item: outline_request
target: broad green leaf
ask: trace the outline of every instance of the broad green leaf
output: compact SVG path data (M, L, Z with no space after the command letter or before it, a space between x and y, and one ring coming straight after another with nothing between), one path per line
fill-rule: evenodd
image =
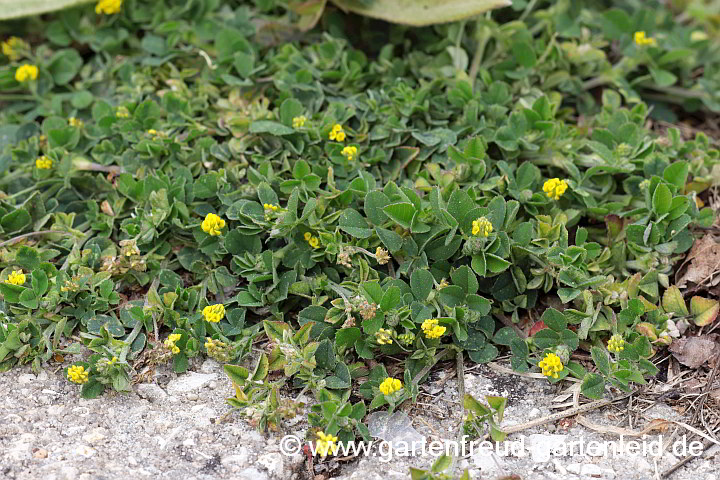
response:
M378 0L368 1L346 0L330 0L342 10L395 23L417 26L422 26L455 21L475 16L489 10L511 5L510 0Z
M601 375L590 373L583 380L581 387L581 392L586 396L590 398L598 399L602 398L604 394L605 382L604 378Z
M672 195L669 188L663 184L659 184L656 188L652 199L652 203L653 211L659 216L669 212L672 202Z
M349 209L344 210L340 218L339 223L339 228L353 237L362 238L367 238L371 236L372 230L368 225L367 221L360 213L353 209L347 208Z
M427 270L416 269L413 272L410 279L410 283L413 294L417 300L422 302L426 300L432 289L434 284L434 280L432 274Z
M61 10L80 5L95 2L95 0L25 0L21 1L13 0L0 0L0 20L31 16L35 16L44 13Z

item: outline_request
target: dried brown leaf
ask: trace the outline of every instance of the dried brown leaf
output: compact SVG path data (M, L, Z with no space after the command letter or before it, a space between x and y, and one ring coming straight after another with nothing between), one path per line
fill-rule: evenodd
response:
M716 357L720 356L720 344L717 340L718 335L704 335L695 337L686 337L675 341L670 345L669 350L678 361L689 368L697 368L711 360L711 366L714 365Z
M714 286L720 283L720 244L717 243L712 235L706 235L695 242L684 264L678 271L679 273L687 264L687 269L676 283L681 288L685 288L689 282L696 284L704 284L708 286Z

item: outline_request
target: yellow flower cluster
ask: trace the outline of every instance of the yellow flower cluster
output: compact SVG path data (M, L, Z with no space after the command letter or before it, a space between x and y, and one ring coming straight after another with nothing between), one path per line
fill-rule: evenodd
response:
M292 119L292 124L293 128L300 128L304 126L307 120L307 118L303 115L299 115L301 116L297 116Z
M164 343L165 347L172 351L173 354L176 354L180 352L180 348L176 346L176 342L181 339L181 334L171 334L165 341Z
M385 395L390 395L403 388L403 385L401 381L391 377L387 377L379 386L380 391Z
M6 56L12 61L18 60L21 56L18 52L18 50L27 48L27 44L21 39L17 37L12 36L1 44L2 49L2 53Z
M319 239L311 234L309 231L304 234L304 238L312 248L318 248L319 246Z
M421 328L426 337L430 339L440 338L446 331L446 327L438 325L438 319L427 319L422 323Z
M115 114L117 118L128 118L130 115L129 111L126 107L122 106L121 106L119 107L118 107Z
M348 161L352 161L357 155L357 147L353 146L345 146L342 151L341 154L346 157Z
M75 383L79 384L83 384L89 381L89 372L85 370L83 366L74 365L68 368L68 380Z
M391 330L380 328L375 334L375 338L378 344L383 345L388 345L393 343L392 336L392 332Z
M209 305L204 308L202 313L205 319L209 322L213 323L217 323L224 318L225 314L225 309L223 304L217 304L213 305Z
M492 234L493 228L492 223L485 217L480 217L472 222L472 234L476 236L488 237L491 232Z
M558 378L558 373L563 371L564 367L562 361L556 354L552 353L548 353L543 360L538 363L538 365L542 370L542 374L549 377Z
M217 215L212 213L208 213L203 221L201 226L203 231L207 233L212 236L217 236L221 234L221 230L225 227L225 222L222 218Z
M279 206L274 205L266 203L264 203L263 206L265 210L277 211L279 208Z
M17 285L22 285L26 282L26 277L22 270L16 270L11 272L6 281L6 283Z
M622 336L618 334L614 334L610 339L608 343L608 351L615 353L619 353L623 351L625 342Z
M38 76L39 71L37 66L28 64L24 64L18 68L15 73L15 80L20 83L25 82L29 80L36 80Z
M97 14L104 14L109 15L119 13L121 9L123 1L121 0L100 0L96 5L95 10Z
M342 142L346 139L346 134L341 124L334 124L331 131L329 134L329 139L335 141Z
M568 187L566 180L561 180L557 178L553 178L546 181L543 186L543 191L546 193L547 197L555 200L559 200L562 195L564 194Z
M53 160L44 155L42 156L37 158L35 164L36 168L39 169L48 169L52 168L53 164Z
M78 128L82 128L84 126L84 122L74 117L69 117L68 122L70 126Z
M655 39L651 37L646 37L646 31L637 31L634 35L634 40L637 45L644 46L648 45L651 46L655 46L657 43Z
M321 456L324 457L330 454L334 455L337 451L338 447L337 443L338 439L337 437L330 434L326 434L323 432L317 432L317 438L315 452Z

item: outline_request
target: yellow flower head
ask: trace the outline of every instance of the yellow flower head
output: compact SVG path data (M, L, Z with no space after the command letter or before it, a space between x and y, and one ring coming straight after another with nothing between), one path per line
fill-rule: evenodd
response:
M338 439L337 437L330 434L326 434L323 432L317 432L317 438L315 452L323 457L327 456L329 453L334 455L337 451L338 447L337 443Z
M203 231L207 233L212 236L217 236L221 234L221 230L225 227L225 222L222 218L217 215L212 213L208 213L203 221L201 226Z
M95 10L97 14L104 14L109 15L119 13L121 9L123 1L121 0L100 0L96 5Z
M342 151L341 154L346 157L348 161L352 161L357 155L357 148L354 146L345 146Z
M276 211L279 209L279 206L274 205L266 203L264 203L263 206L265 210Z
M121 106L119 107L118 107L115 114L117 118L128 118L130 115L129 111L126 107L122 106Z
M148 131L147 129L147 133L150 135L156 135L158 134L157 130L153 129L149 129Z
M18 68L15 73L15 80L20 83L25 82L29 80L36 80L38 76L38 67L34 65L28 64L24 64Z
M26 277L22 270L16 270L11 272L6 281L6 283L16 285L22 285L26 282Z
M383 345L388 345L393 343L392 336L393 331L381 328L375 334L375 338L378 344Z
M657 43L655 39L651 37L646 37L646 31L637 31L634 35L634 40L637 45L644 46L649 45L654 47Z
M292 119L292 124L293 128L300 128L304 126L307 120L307 118L303 115L299 115L301 116L297 116Z
M84 122L74 117L69 117L68 122L70 126L74 127L81 128L84 126Z
M305 235L304 233L303 238L307 241L308 241L312 238L312 234L309 232L305 232Z
M558 378L558 373L563 371L564 367L562 361L556 354L552 353L548 353L543 360L538 363L538 365L542 370L542 374L549 377Z
M89 381L89 372L82 366L72 365L74 366L69 367L68 372L68 380L75 383L79 384L83 384Z
M207 305L203 310L203 314L206 321L213 323L217 323L224 318L225 313L225 309L223 304L216 304L214 305Z
M488 237L493 230L492 223L485 217L480 217L472 222L472 234L477 236Z
M308 239L308 244L313 248L318 248L319 246L319 239L316 237L311 237L309 241Z
M182 335L180 334L170 334L164 343L165 347L166 347L171 350L173 354L176 354L180 352L180 348L176 346L176 342L181 339Z
M44 155L42 156L37 158L35 164L37 169L48 169L52 168L53 164L53 160Z
M387 377L379 386L380 391L385 395L390 395L402 389L403 385L401 381L391 377Z
M342 142L346 139L346 134L341 124L335 124L332 128L331 132L329 134L329 139L335 141Z
M625 342L622 336L618 334L614 334L610 339L608 343L608 351L615 353L619 353L623 351Z
M559 200L562 195L564 194L568 187L566 180L561 180L557 178L553 178L546 181L543 186L543 191L546 193L547 197L555 200Z
M426 337L430 339L440 338L446 331L446 327L438 325L438 319L429 319L422 322L421 328Z
M18 60L21 56L18 52L19 49L27 49L27 44L23 40L17 37L12 36L1 44L2 48L2 53L6 56L12 61Z

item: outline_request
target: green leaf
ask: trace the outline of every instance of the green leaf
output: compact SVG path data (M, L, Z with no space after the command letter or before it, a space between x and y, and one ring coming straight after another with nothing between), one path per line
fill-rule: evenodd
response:
M489 10L511 5L510 0L374 0L370 2L349 0L330 0L344 11L350 11L362 15L383 20L390 22L415 26L421 26L455 21L475 16Z
M317 305L312 305L305 308L298 313L298 322L301 326L309 322L321 323L324 322L328 310L324 307Z
M31 216L27 210L23 208L19 208L4 215L0 220L0 226L8 233L19 231L23 229L31 223Z
M492 254L486 253L485 258L487 266L487 269L493 273L500 273L506 270L510 266L510 262L504 259Z
M434 283L433 275L427 270L417 269L411 274L410 283L411 289L416 299L422 302L425 301L432 290Z
M560 332L567 328L567 320L563 314L557 310L551 307L546 309L543 313L541 319L545 324L549 328L557 332Z
M672 202L672 194L667 186L661 183L657 186L653 195L652 202L653 211L659 216L669 212Z
M389 204L390 200L385 194L380 191L371 191L366 194L364 201L364 207L363 207L366 217L375 225L379 225L387 220L387 216L382 209Z
M64 9L93 2L95 0L28 0L24 1L10 0L0 0L0 20L40 15L40 14Z
M367 300L371 303L380 304L382 300L384 293L382 288L377 281L372 282L365 282L361 284L361 288Z
M232 382L240 386L244 385L249 377L249 373L248 369L238 365L224 364L223 368L225 372L228 376Z
M656 84L660 87L668 87L676 83L678 79L676 75L666 70L650 67L649 69L652 77Z
M399 287L393 285L388 288L385 292L379 304L380 308L384 313L395 308L399 307L401 304L402 293Z
M334 352L333 347L333 343L328 339L323 339L318 345L315 351L315 358L317 363L317 367L328 370L334 369L336 361Z
M360 338L362 334L360 329L356 327L351 327L349 328L343 328L337 331L335 338L335 343L338 348L347 347L354 344L356 340Z
M32 289L24 289L19 296L19 303L20 303L27 308L34 309L38 308L39 303L38 302L38 298L35 293Z
M341 389L350 388L351 384L351 379L350 372L346 364L342 362L337 362L335 369L334 375L326 378L326 387L330 389Z
M56 85L67 85L76 76L83 64L82 56L74 49L64 49L55 53L51 58L47 66L48 71L50 72Z
M33 270L31 282L33 291L37 297L42 297L47 290L48 286L48 279L46 274L44 270L38 268L38 269Z
M399 203L395 203L388 205L383 208L384 213L399 225L406 229L410 229L413 217L416 211L415 207L411 203L405 202L401 202Z
M281 123L267 120L259 120L251 123L249 129L250 133L266 133L277 136L289 135L295 133L294 129Z
M454 284L462 287L466 294L473 294L477 292L479 285L476 277L472 270L465 265L463 265L451 273L451 278Z
M369 238L372 234L372 230L363 216L354 209L349 208L344 210L340 218L339 223L340 229L354 237L361 238Z
M515 59L522 67L531 68L536 64L537 58L535 53L531 46L525 42L521 41L513 43L512 48L512 52Z
M104 384L96 380L91 379L82 386L81 392L81 396L86 399L92 399L96 398L104 392L105 388Z
M375 231L379 238L385 246L390 252L397 252L402 248L403 244L403 239L400 235L393 231L378 227L376 227Z
M610 374L610 361L607 353L605 350L598 347L591 347L591 356L598 370L602 373L607 376Z
M687 316L689 313L683 296L678 287L673 285L668 288L663 295L662 304L664 310L669 313L674 313L680 316Z
M600 399L604 397L605 382L604 378L600 375L592 373L588 373L583 380L581 387L581 392L586 396L590 398L596 399Z
M283 331L288 331L292 332L292 329L287 323L279 321L272 321L264 320L263 323L264 330L269 339L276 342L283 342Z
M663 178L670 183L674 185L681 191L685 188L685 186L689 172L689 166L687 162L683 161L676 161L664 169Z

